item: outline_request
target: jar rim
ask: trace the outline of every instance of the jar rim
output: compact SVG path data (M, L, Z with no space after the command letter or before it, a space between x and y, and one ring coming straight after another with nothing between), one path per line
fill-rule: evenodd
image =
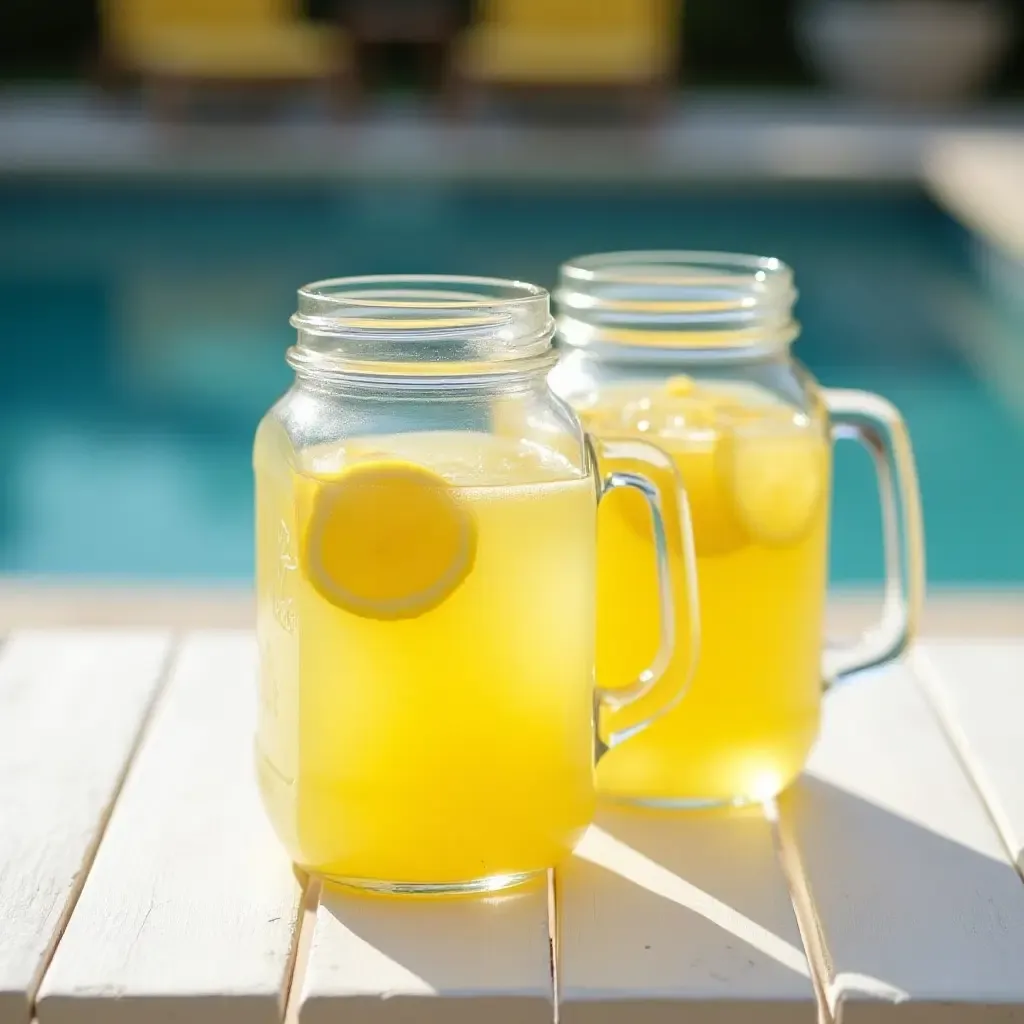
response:
M436 295L448 301L410 301L403 304L409 308L435 309L444 307L459 308L472 308L545 302L550 296L545 288L522 280L470 275L428 274L378 274L325 278L305 284L298 289L298 310L295 317L313 316L320 309L378 306L388 295L384 292L374 299L371 289L375 286L386 286L397 295L400 284L417 285L421 288L408 294ZM430 291L433 285L459 286L470 291L455 292ZM475 295L471 289L479 289Z
M709 250L623 250L582 255L565 262L561 268L562 279L595 280L633 279L645 268L648 275L652 267L663 266L667 268L718 268L723 270L748 271L755 277L767 280L769 274L792 283L793 272L790 266L778 258L754 254Z

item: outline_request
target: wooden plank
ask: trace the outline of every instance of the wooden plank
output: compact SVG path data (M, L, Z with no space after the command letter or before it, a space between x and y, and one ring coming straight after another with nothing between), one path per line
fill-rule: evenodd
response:
M37 1008L39 1024L161 1024L188 1020L192 1024L276 1024L280 1019L288 982L301 888L262 811L255 787L252 750L256 691L256 647L250 634L210 634L191 635L183 646L116 807L77 906L41 987Z
M707 813L656 814L630 810L607 810L601 814L571 862L558 873L560 1017L563 1024L661 1024L756 1021L767 1022L814 1021L818 1010L787 886L775 854L771 827L759 810Z
M442 900L369 897L337 890L325 890L318 910L299 1011L300 1024L479 1024L550 1024L552 1017L552 986L546 888L536 885L526 890L484 897Z
M0 656L0 1023L19 1024L29 1021L35 986L78 891L80 874L90 860L146 714L156 693L170 638L158 633L25 632L13 635Z
M872 674L835 691L826 700L824 730L806 774L780 802L784 835L796 842L829 969L824 988L841 1024L872 1024L895 1021L947 1024L1024 1020L1024 890L981 803L908 668L897 666Z
M1024 641L988 641L968 644L933 642L922 645L915 655L914 666L962 758L980 790L1018 868L1024 871L1024 766L1022 762L1022 740L1024 736Z

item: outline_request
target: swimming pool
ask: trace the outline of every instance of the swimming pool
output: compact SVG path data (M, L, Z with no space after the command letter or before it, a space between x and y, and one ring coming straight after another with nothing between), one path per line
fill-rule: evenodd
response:
M824 383L878 390L902 407L913 431L924 494L930 578L939 583L1004 585L1024 582L1024 374L1014 370L1013 343L1024 349L1024 324L1014 325L973 274L965 234L923 196L911 191L826 188L723 190L610 186L346 185L316 187L11 184L0 186L0 572L37 576L205 580L245 579L252 569L250 442L257 419L289 382L283 356L296 286L322 276L382 272L466 272L522 277L549 284L561 259L590 250L641 247L732 249L777 255L796 266L804 331L796 351ZM867 457L851 449L837 459L832 574L840 583L877 579L881 570L877 505Z

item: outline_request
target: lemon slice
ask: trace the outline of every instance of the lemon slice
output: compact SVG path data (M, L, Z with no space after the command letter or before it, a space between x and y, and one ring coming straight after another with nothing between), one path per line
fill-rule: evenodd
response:
M723 461L727 461L731 438L728 433L718 433L716 437L705 445L695 445L673 453L680 471L689 500L693 526L695 546L698 556L711 557L726 555L748 544L750 540L746 527L737 514L726 476L722 471Z
M827 464L826 448L823 438L808 430L796 428L782 432L735 434L731 448L730 471L732 491L737 513L753 537L765 544L777 546L795 542L807 531L826 490Z
M391 620L416 617L438 606L457 589L471 571L476 556L477 532L473 515L443 478L422 467L399 460L373 460L354 463L329 478L313 480L300 555L301 568L315 589L332 604L363 617Z
M730 553L750 542L747 530L736 514L728 474L722 470L723 461L727 463L730 436L718 414L720 402L715 397L696 390L691 378L679 375L668 382L665 393L647 392L633 401L638 410L641 400L646 403L642 411L653 429L640 431L637 423L621 424L623 406L610 403L580 412L581 418L588 429L607 437L626 434L637 437L657 446L672 459L686 489L692 520L697 556L718 556ZM675 496L678 483L675 474L640 461L604 467L637 472L650 478L661 491L667 517L671 523L679 522ZM628 490L610 499L633 529L647 537L651 537L651 518L645 502L639 494ZM678 528L670 532L670 541L678 543ZM608 422L613 414L621 420L618 424Z
M736 514L726 478L720 468L719 441L713 440L705 445L689 445L685 448L661 446L672 459L685 487L692 520L696 552L700 556L717 556L727 554L750 542L747 530ZM679 480L673 470L653 466L645 461L629 459L606 460L605 469L632 472L647 477L659 490L669 531L669 543L675 550L681 546L677 492ZM636 533L652 538L651 514L644 498L634 490L624 490L609 496L602 505L611 505Z

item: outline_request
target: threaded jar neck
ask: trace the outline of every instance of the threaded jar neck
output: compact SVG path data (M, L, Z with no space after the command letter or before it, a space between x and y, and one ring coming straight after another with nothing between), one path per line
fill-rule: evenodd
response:
M799 333L792 312L797 295L791 269L778 259L751 255L680 251L636 251L598 254L577 258L563 265L555 297L558 310L558 329L561 342L572 347L619 350L621 358L642 357L679 350L693 356L705 355L716 358L762 354L787 347Z
M296 344L288 351L289 364L306 375L367 374L378 376L436 377L529 372L535 363L539 368L551 363L553 327L548 291L530 283L492 278L434 275L342 277L315 282L299 289L297 310L289 322L298 330Z

